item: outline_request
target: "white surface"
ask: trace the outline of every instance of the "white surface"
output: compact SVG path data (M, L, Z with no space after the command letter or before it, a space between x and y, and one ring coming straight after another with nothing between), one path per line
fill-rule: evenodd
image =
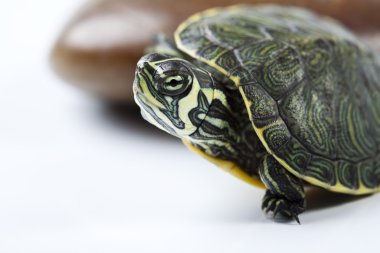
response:
M300 216L303 225L276 223L266 219L260 210L262 191L252 187L222 172L203 159L189 152L176 140L163 134L144 123L133 114L116 115L103 107L100 103L55 78L48 68L47 54L61 26L80 4L76 1L3 1L0 13L0 118L0 253L111 252L276 252L332 252L337 249L341 252L379 252L380 204L380 194L348 202L346 198L323 192L308 195L310 210ZM339 201L341 205L333 205L334 201Z

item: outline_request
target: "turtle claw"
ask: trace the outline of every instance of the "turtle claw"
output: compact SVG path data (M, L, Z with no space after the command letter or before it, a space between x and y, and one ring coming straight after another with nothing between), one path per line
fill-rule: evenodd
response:
M293 213L292 218L300 225L301 225L300 221L298 217L298 215L294 214Z
M301 224L298 215L304 211L305 207L304 201L291 201L279 196L267 192L263 200L262 209L266 215L274 219L281 218L278 220L295 220L299 224Z

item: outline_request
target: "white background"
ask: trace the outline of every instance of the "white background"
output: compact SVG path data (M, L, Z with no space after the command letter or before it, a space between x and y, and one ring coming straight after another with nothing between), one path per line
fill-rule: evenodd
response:
M308 193L308 211L301 215L302 226L291 223L276 223L265 218L260 209L263 191L252 187L232 177L186 149L179 141L155 129L140 119L138 112L131 109L120 111L111 110L99 101L62 82L51 73L47 60L49 50L61 27L82 3L76 1L2 1L0 12L0 253L111 252L192 252L334 252L380 252L380 195L358 198L334 194L316 190Z

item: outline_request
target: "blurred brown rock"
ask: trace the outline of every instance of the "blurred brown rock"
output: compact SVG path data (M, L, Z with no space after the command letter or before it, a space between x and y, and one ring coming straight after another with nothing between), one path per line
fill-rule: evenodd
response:
M380 0L274 0L270 1L260 0L188 0L184 1L160 0L94 0L87 3L67 25L54 46L51 55L51 62L56 73L65 80L107 100L126 104L133 103L132 86L136 62L143 54L144 48L149 45L154 34L161 32L171 34L180 22L190 15L201 10L217 6L225 6L240 3L272 3L303 6L322 14L336 18L362 36L363 40L380 51Z

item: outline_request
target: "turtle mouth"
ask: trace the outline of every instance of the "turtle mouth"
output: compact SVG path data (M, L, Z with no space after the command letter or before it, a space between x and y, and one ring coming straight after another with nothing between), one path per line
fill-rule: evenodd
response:
M145 101L139 97L141 94L142 93L137 93L135 96L135 101L138 105L140 107L140 111L141 115L146 121L150 122L149 117L147 115L147 109L149 108L149 104L148 106Z
M146 115L146 111L150 109L147 109L152 106L144 94L142 89L140 85L140 81L141 81L143 77L140 75L141 71L139 68L136 70L135 79L133 85L134 101L135 99L136 104L140 107L141 111L141 113L144 119L147 119Z
M136 103L140 108L141 116L147 121L161 129L169 133L169 134L176 135L175 131L165 122L157 116L157 111L163 110L163 105L154 99L146 95L141 85L141 81L144 83L149 85L149 81L144 76L140 74L136 70L136 75L135 80L133 85L134 99Z
M141 79L141 77L137 70L136 69L135 79L133 85L133 87L134 99L137 105L139 105L141 109L143 104L146 99L142 99L144 96L141 88L139 83Z
M139 85L134 85L134 90L133 88L134 93L134 97L136 104L140 107L141 111L142 114L148 113L146 112L153 109L152 108L158 107L157 106L150 102L138 86ZM146 118L145 116L144 118Z
M146 105L152 108L163 109L164 109L164 106L160 103L154 99L149 99L149 96L146 95L142 88L140 84L141 80L145 80L143 82L148 85L150 85L150 81L145 78L143 74L138 70L137 69L135 80L133 84L133 90L135 101L141 108L142 108L146 107L143 105Z
M176 133L175 130L171 127L163 120L156 114L155 110L156 110L158 106L148 100L144 94L140 91L135 90L135 102L139 105L140 109L141 115L144 119L157 127L170 134L179 137Z

